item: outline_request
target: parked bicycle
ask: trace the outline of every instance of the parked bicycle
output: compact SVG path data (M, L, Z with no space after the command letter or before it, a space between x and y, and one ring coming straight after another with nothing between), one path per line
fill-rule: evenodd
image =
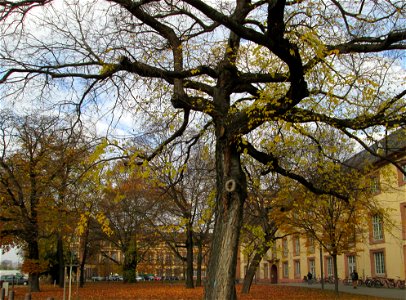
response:
M395 282L395 286L396 288L405 289L405 280L401 280L398 276L398 278Z
M352 279L347 277L344 279L343 280L343 284L346 285L352 285Z
M347 277L341 281L344 283L342 284L347 285L352 285L352 279ZM357 286L362 286L364 283L365 282L361 279L358 279L357 282Z
M396 288L396 283L394 279L392 278L381 277L377 277L376 280L378 280L380 282L380 287L379 284L376 286L379 287Z
M335 277L333 276L329 276L324 278L324 282L327 283L334 284L335 282ZM339 277L337 280L340 281Z
M374 277L373 278L371 277L367 277L364 282L367 287L383 287L383 284L378 278Z
M374 287L379 288L383 287L390 288L397 288L404 289L405 287L405 280L401 280L400 278L396 280L392 278L380 277L376 277L370 278L372 277L367 277L364 283L368 287Z

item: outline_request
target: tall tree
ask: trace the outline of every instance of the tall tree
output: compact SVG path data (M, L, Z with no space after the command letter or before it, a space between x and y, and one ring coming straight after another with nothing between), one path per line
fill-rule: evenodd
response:
M119 262L118 257L113 257L105 253L104 255L112 261L122 267L124 282L136 282L136 275L137 265L149 248L156 244L156 238L154 238L154 230L148 221L148 217L152 218L156 213L156 206L157 193L152 181L148 181L141 176L142 170L135 171L127 167L120 161L104 174L106 185L103 198L97 205L98 209L98 213L103 213L107 220L110 228L109 232L104 232L104 240L108 241L118 249L122 251L123 256L123 260Z
M244 255L248 258L248 265L243 282L242 293L247 293L249 292L260 262L274 243L277 238L278 227L275 220L280 213L277 198L278 187L275 183L275 179L271 181L271 185L266 185L256 173L255 176L249 176L249 181L250 191L246 206L244 213L244 223L242 231L241 244L243 248Z
M162 200L160 205L162 213L161 217L153 221L157 226L158 230L168 228L174 234L167 234L163 233L162 236L178 258L184 261L186 265L185 283L187 288L194 288L194 256L196 247L203 252L203 244L207 236L207 232L210 228L211 218L210 198L214 189L214 161L210 157L210 148L200 142L191 154L190 146L186 149L176 148L167 150L160 157L160 161L154 168L154 175L160 183L160 188L162 195ZM181 248L186 249L186 255L182 254ZM173 226L175 222L177 226Z
M331 0L315 1L258 0L212 1L193 0L167 1L148 0L144 1L115 0L111 1L65 2L25 0L17 2L7 1L1 4L1 31L5 41L2 45L0 82L7 85L2 89L3 98L31 95L47 104L55 88L69 86L76 90L64 98L63 105L73 102L75 110L87 111L92 99L97 107L105 100L114 96L116 101L111 107L118 108L118 103L143 114L142 120L167 120L178 110L183 112L183 123L178 130L168 127L173 134L163 145L174 142L199 120L214 127L217 189L214 232L205 291L205 299L235 299L235 267L244 203L247 197L247 184L241 161L242 155L249 155L282 175L296 180L318 194L324 193L346 200L348 196L335 189L326 188L285 160L281 151L286 142L268 126L274 122L286 122L286 129L306 123L336 129L341 135L356 139L358 132L405 126L404 86L397 74L403 71L399 58L405 48L406 32L404 26L405 8L402 2L369 0L356 2ZM156 151L135 154L141 161L153 159L162 147L158 145ZM311 131L303 132L295 129L294 134L304 136L318 144ZM256 139L252 133L261 133L264 138Z
M61 121L56 118L40 116L33 116L19 117L2 111L1 134L0 181L0 190L2 195L0 220L1 224L0 230L2 238L21 242L24 250L24 270L29 273L30 287L32 291L39 291L39 274L47 269L47 265L40 253L40 240L56 233L55 228L66 226L60 222L61 202L65 199L68 176L67 169L72 168L74 164L79 164L75 157L81 150L74 148L70 138L74 132L62 125ZM67 209L64 205L62 210Z

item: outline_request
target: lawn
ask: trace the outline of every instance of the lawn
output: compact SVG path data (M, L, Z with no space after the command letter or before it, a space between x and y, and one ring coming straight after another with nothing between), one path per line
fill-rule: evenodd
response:
M175 284L156 282L149 283L149 282L133 284L114 283L103 282L105 283L88 283L83 289L77 289L76 285L72 285L71 300L144 300L142 299L151 300L193 300L202 299L203 293L203 288L187 289L181 284ZM250 294L246 295L240 294L241 285L237 285L238 300L286 299L321 300L331 299L350 300L382 300L383 298L340 293L339 298L331 291L288 286L270 285L254 285L251 290ZM47 300L50 296L56 300L63 300L63 289L58 288L50 285L41 285L42 292L32 294L32 300ZM15 300L23 300L24 296L27 292L27 287L19 286L15 288ZM68 290L66 290L65 299L68 300Z

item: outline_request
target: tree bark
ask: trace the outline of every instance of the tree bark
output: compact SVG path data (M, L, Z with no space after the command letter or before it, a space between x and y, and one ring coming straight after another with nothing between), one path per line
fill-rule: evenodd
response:
M186 237L186 251L187 249L186 258L187 267L186 270L186 283L185 281L186 288L194 288L193 275L194 271L193 262L193 233L192 224L188 222L186 230L187 239Z
M137 257L138 252L136 239L135 235L132 240L129 244L129 246L124 252L123 274L123 281L125 282L132 283L136 283L136 279Z
M38 263L39 261L39 249L37 239L37 235L34 233L31 234L35 235L35 240L31 241L28 245L28 259L33 263ZM40 291L39 280L39 271L34 271L34 270L29 273L29 278L30 292L38 292Z
M261 250L256 252L248 267L247 272L244 278L242 289L242 293L245 294L249 293L252 283L253 279L255 275L259 265L263 257L270 247L266 246Z
M323 248L321 242L320 245L320 275L321 285L321 289L324 290L324 273L323 268L324 270L323 263Z
M63 288L65 283L64 276L65 268L65 264L63 247L63 243L62 236L59 234L58 233L57 248L58 270L58 275L57 282L60 288Z
M83 252L80 263L80 280L79 285L81 288L84 287L85 281L85 266L88 254L88 248L89 228L89 223L86 227L85 234L84 234L82 242L83 242Z
M202 272L203 254L203 248L201 239L199 237L199 239L197 242L198 249L197 258L197 272L196 283L196 287L198 287L202 286Z
M337 261L337 254L332 254L333 264L334 272L334 276L335 292L337 296L339 294L338 283L338 278Z
M240 155L237 151L237 145L217 138L216 151L217 191L215 224L208 268L204 299L209 300L217 299L228 300L236 300L235 280L237 255L240 231L242 225L243 207L247 192L246 178L241 166ZM222 132L220 127L218 132Z

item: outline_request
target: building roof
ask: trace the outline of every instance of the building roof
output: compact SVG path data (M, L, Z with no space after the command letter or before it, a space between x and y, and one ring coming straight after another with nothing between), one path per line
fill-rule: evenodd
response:
M354 168L361 169L369 165L372 166L383 162L386 163L391 159L396 159L400 155L404 155L406 150L406 129L401 128L386 136L372 145L368 148L356 154L352 157L344 162L345 165Z

